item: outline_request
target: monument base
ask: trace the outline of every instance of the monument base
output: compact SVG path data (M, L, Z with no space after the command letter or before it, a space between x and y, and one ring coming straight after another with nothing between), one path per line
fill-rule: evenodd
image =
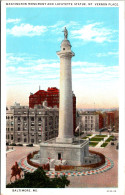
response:
M56 140L57 143L65 143L63 144L67 143L71 143L69 144L73 143L74 139L75 138L63 138L57 137Z
M85 162L86 157L90 156L89 155L89 142L88 140L84 140L74 141L71 143L60 143L55 140L57 139L54 139L47 141L40 144L40 164L45 164L53 159L53 164L52 162L53 169L55 165L63 160L64 160L66 165L70 165L77 166L83 165Z

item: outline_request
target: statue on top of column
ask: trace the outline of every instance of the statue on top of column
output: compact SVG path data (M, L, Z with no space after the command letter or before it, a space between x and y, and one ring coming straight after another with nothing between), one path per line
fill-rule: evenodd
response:
M65 26L63 33L64 31L64 37L66 40L68 36L68 32Z

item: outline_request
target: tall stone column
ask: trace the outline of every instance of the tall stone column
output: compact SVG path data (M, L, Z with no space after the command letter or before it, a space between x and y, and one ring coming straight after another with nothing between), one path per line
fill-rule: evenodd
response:
M67 41L68 32L66 28L64 30L64 39L61 44L61 51L57 52L57 54L60 58L60 88L59 107L59 131L57 139L56 137L56 142L65 143L72 143L73 141L73 107L72 88L72 77L71 62L71 58L75 55L71 50L71 45L69 41L68 39Z

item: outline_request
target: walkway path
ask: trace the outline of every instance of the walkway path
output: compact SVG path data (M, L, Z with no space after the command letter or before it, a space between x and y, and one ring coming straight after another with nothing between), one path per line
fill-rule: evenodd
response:
M112 160L111 159L107 159L106 157L106 163L102 166L99 168L92 169L86 170L84 168L80 168L84 170L79 171L72 170L64 171L57 171L53 170L49 171L46 172L46 175L51 176L56 176L54 175L62 176L60 175L73 176L83 176L90 175L99 174L107 171L111 169L112 167L113 169L114 164ZM25 158L21 159L18 164L19 164L19 166L27 172L33 172L37 169L36 168L28 164L27 161L26 156Z

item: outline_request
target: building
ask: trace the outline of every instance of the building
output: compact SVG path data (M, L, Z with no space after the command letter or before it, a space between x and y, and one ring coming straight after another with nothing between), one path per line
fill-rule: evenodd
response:
M22 143L20 144L27 143L25 144L32 143L37 144L41 142L41 141L45 141L52 138L57 137L58 133L58 123L59 117L58 108L48 108L46 102L44 102L42 107L41 105L38 106L37 104L34 108L30 108L23 106L18 105L20 104L11 107L11 110L7 110L6 113L6 118L7 127L6 125L7 135L7 142L12 143Z
M109 112L106 112L102 115L104 115L104 125L107 129L112 130L118 132L119 130L119 111L117 110L113 110Z
M29 108L34 108L35 105L41 105L43 101L45 101L46 99L48 106L48 107L52 107L52 108L56 106L59 108L59 90L55 87L51 88L48 88L47 91L43 90L40 90L33 94L30 94L29 99Z
M6 142L11 143L15 142L14 141L14 114L13 110L10 110L6 109Z
M80 129L80 131L84 131L85 132L90 131L88 132L92 131L94 132L99 130L99 114L95 113L97 112L92 112L89 111L85 112L80 112L79 115Z
M59 108L59 89L58 89L55 87L50 88L50 87L46 90L48 91L42 90L40 90L33 94L31 93L29 97L29 108L34 108L35 105L41 105L43 101L45 101L46 99L48 107L52 107L52 108L56 107ZM75 133L76 123L76 97L73 93L73 130Z

